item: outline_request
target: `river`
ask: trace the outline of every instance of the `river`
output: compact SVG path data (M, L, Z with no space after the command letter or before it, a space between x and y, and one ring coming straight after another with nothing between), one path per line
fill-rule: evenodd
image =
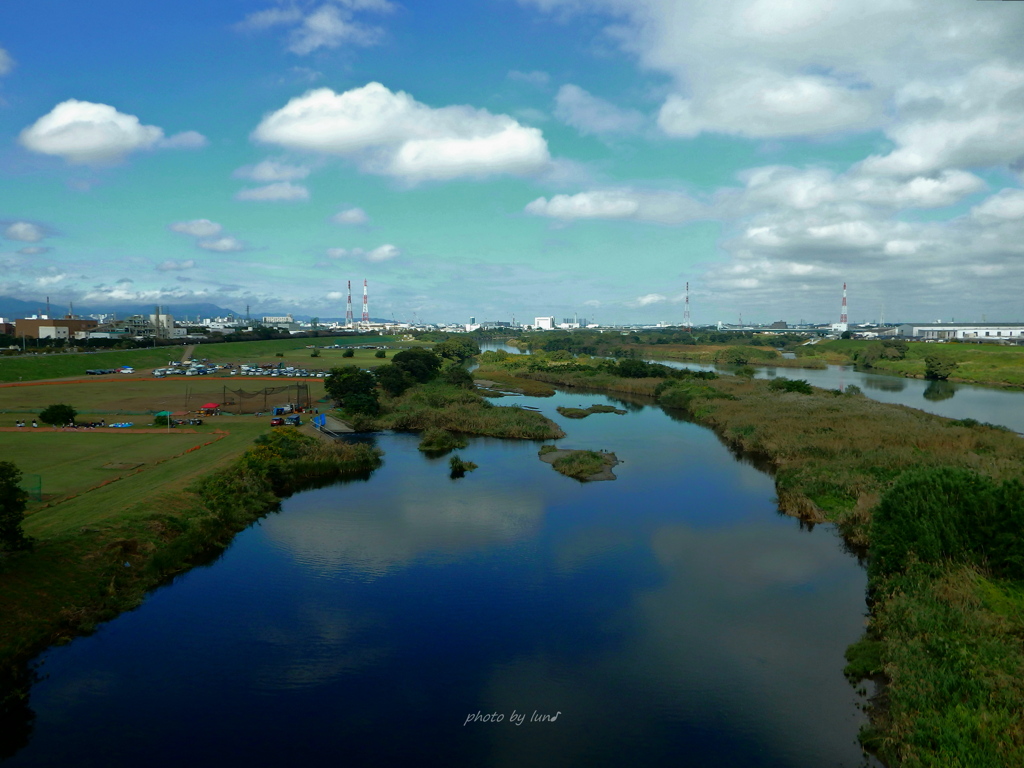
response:
M423 457L412 434L383 434L374 439L387 455L371 478L302 492L284 501L280 510L240 533L221 557L152 593L141 607L99 627L96 633L43 653L29 703L36 714L30 742L4 766L166 766L403 765L430 766L709 766L819 768L866 764L856 741L864 699L842 677L843 652L863 631L865 573L828 525L809 528L777 512L772 478L731 454L712 433L647 404L629 403L626 415L596 414L584 420L564 420L554 407L622 402L602 395L571 393L548 398L508 398L504 402L535 406L564 426L562 446L614 450L623 461L613 482L583 484L558 474L537 458L537 443L478 438L459 453L480 468L457 481L448 477L447 460Z

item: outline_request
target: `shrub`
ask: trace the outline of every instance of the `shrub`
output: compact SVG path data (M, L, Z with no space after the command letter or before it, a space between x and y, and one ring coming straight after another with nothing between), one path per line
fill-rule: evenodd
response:
M1000 484L971 470L943 467L907 471L883 497L873 515L869 574L875 578L903 571L912 560L935 564L945 560L971 563L989 567L996 575L1017 579L1024 577L1024 540L1020 535L1024 522L1024 485L1015 479Z
M33 540L23 534L22 525L29 495L19 485L22 474L16 465L7 461L0 461L0 553L31 549Z
M377 350L374 355L374 357L378 359L382 359L386 358L386 354L385 350Z
M957 362L947 355L934 353L929 355L925 359L925 378L935 380L945 380L956 370L958 366Z
M46 424L62 426L74 422L78 412L71 406L66 404L55 404L47 407L40 413L39 418L42 422Z
M345 358L350 358L354 357L354 352L355 351L350 348L349 349L345 349L342 353L342 357Z
M376 368L373 373L377 383L383 390L393 397L400 396L416 383L415 379L406 371L394 364L386 364Z
M431 453L444 453L459 448L465 448L468 444L468 440L464 437L436 427L431 427L424 431L418 447L420 451Z
M464 461L457 455L451 457L449 462L450 470L450 476L452 479L463 477L467 471L471 471L476 469L478 465L472 462Z
M467 369L458 363L453 362L446 365L441 374L440 379L446 383L455 386L465 389L473 389L475 385L472 376Z
M772 391L793 392L810 395L814 392L811 386L806 380L792 380L781 377L769 381L768 389Z

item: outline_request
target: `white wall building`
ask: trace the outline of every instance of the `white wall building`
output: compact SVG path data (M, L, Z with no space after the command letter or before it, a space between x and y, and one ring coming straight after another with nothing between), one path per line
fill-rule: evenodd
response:
M536 317L534 321L534 328L541 330L553 330L556 322L554 317Z
M896 330L898 337L940 340L997 341L1018 340L1024 338L1024 324L1020 323L910 323L897 325Z

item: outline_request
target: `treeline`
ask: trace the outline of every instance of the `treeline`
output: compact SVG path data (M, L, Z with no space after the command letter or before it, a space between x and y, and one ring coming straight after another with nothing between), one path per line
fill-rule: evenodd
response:
M781 348L806 341L806 334L785 333L771 336L749 331L688 331L677 329L654 329L643 331L620 333L584 330L536 332L520 337L518 343L531 351L564 352L574 355L584 355L608 357L641 356L641 351L635 347L666 344L691 346L714 345L728 345Z

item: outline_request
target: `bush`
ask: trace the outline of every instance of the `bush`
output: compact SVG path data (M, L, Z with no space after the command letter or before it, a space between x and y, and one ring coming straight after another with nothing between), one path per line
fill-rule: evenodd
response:
M774 391L793 392L810 395L814 392L811 386L806 380L792 380L780 377L770 381L768 386L769 390Z
M342 353L342 357L345 358L350 358L354 357L354 352L355 351L350 348L349 349L345 349Z
M958 365L956 361L946 355L934 353L929 355L925 359L925 378L935 380L946 380L957 369Z
M472 462L464 461L457 455L451 457L449 462L450 470L450 476L452 479L463 477L467 471L471 471L476 469L478 465Z
M386 354L385 350L377 350L374 355L374 357L378 359L382 359L386 358Z
M21 471L12 462L0 461L0 554L22 550L31 549L33 540L23 534L22 525L29 495L19 485L22 475Z
M436 376L442 365L442 359L431 351L423 348L414 348L396 353L392 358L392 363L408 373L416 381L420 383L428 382Z
M423 432L418 450L430 453L444 453L459 448L465 448L468 444L468 440L464 437L439 428L432 427Z
M394 364L386 364L376 368L373 374L378 385L386 392L393 397L400 396L417 382L407 371Z
M66 404L55 404L47 407L40 413L39 418L43 423L53 425L62 426L74 422L78 412L71 406Z
M1019 535L1024 528L1024 486L1016 479L999 484L987 477L966 469L938 467L906 472L883 497L873 515L869 572L872 578L884 577L904 570L912 560L935 564L947 560L986 566L996 575L1016 579L1024 578L1024 539Z
M473 389L475 385L472 376L467 369L457 363L449 363L443 370L441 374L440 379L446 383L455 386L465 389Z

